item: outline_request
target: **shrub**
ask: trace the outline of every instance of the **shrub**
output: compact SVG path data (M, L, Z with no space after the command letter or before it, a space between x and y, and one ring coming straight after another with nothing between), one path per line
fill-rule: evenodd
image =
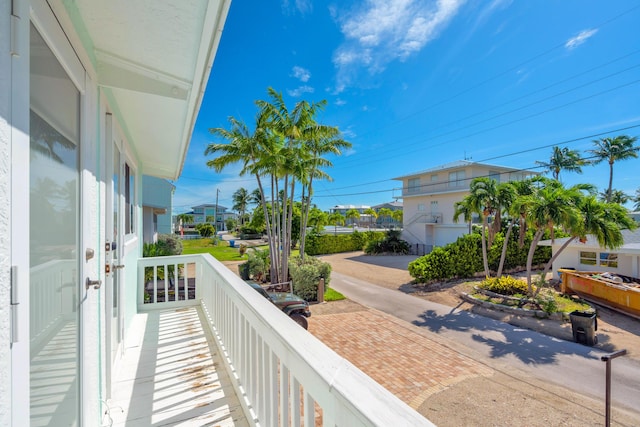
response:
M247 260L248 277L253 279L258 282L268 281L270 265L270 254L268 250L253 249L255 250L248 252L248 262Z
M423 284L434 280L443 280L452 277L452 265L448 251L441 247L436 247L432 252L409 263L408 268L410 275Z
M215 234L215 228L210 224L206 223L196 224L196 229L202 237L209 237Z
M364 249L365 253L370 254L392 253L397 254L409 254L409 243L399 238L401 233L399 230L388 230L383 239L370 241L366 245Z
M479 286L480 287L489 291L503 295L526 295L528 291L527 283L511 276L503 276L498 278L488 278L482 281Z
M143 246L143 257L167 256L174 255L181 255L183 249L182 240L178 236L172 235L159 235L157 243L145 243Z
M354 231L353 233L336 235L327 234L311 233L306 236L305 247L305 254L313 256L317 255L356 251L363 250L368 242L372 240L380 240L384 238L384 233L371 231L362 232Z
M318 283L321 278L325 278L325 289L329 287L331 268L330 264L313 257L305 257L303 261L300 257L292 257L289 261L289 274L291 278L293 286L293 290L295 294L308 301L317 301Z

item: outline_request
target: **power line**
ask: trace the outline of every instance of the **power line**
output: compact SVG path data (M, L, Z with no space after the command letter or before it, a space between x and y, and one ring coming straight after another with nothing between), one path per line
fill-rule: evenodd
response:
M616 132L620 132L636 128L640 128L640 124L620 128L606 131L559 142L538 146L533 148L510 153L481 160L477 162L479 163L502 158L515 156L555 146L560 146L587 139L591 139ZM365 192L338 194L322 195L314 194L314 197L318 198L331 197L340 197L371 194L393 191L398 187L390 189L378 190ZM356 186L362 186L384 182L392 180L392 178L388 178L390 179L371 182L369 183L359 184ZM544 168L544 166L534 166L536 167L517 169L520 171L532 171L532 170ZM431 182L420 187L443 184L441 182L431 184ZM337 190L351 188L355 186L339 187ZM594 157L588 157L584 160L587 160ZM420 174L422 172L418 172L416 175Z

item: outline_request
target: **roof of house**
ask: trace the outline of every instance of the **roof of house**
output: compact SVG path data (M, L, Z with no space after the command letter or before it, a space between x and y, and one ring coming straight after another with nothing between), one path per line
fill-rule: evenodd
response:
M533 175L538 173L536 172L503 166L469 161L465 160L460 160L436 166L422 171L412 173L394 178L394 180L402 180L407 178L435 172L439 172L447 170L458 169L473 166L496 169L502 172L513 172L522 171Z
M393 202L388 202L373 206L372 208L375 209L377 209L389 206L392 207L397 208L401 208L403 207L403 203L398 201L391 201Z
M124 0L99 1L89 0L76 0L72 2L55 2L53 6L59 9L58 17L72 21L76 31L71 33L69 26L66 34L85 64L92 64L87 71L105 92L114 115L118 118L124 134L134 147L135 155L143 162L145 174L168 179L176 179L181 173L197 116L230 5L229 0L207 0L194 2L166 1L149 1L132 2ZM89 46L89 54L83 48Z
M203 208L203 209L208 208L212 208L216 207L216 204L200 204L202 205L193 206L192 209ZM227 207L221 206L222 205L217 205L217 210L218 208L221 212L219 213L222 213L222 211L227 210Z
M622 230L622 232L624 243L620 248L612 249L602 248L599 244L595 236L591 235L587 235L587 240L583 243L576 239L571 244L570 242L569 247L595 251L596 250L620 253L640 254L640 228L633 231L627 230ZM568 237L555 239L555 241L547 240L540 241L538 245L543 246L549 246L558 247L564 244L569 238Z

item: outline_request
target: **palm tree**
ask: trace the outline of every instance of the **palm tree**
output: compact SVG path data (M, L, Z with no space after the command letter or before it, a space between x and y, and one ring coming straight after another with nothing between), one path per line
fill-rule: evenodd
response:
M457 202L454 206L454 222L457 222L460 215L464 215L465 221L470 221L474 212L482 215L482 227L481 236L484 271L487 278L489 274L487 247L490 247L493 241L493 233L489 228L488 220L490 216L495 215L499 208L500 204L498 195L497 182L493 179L486 177L479 177L472 180L470 186L470 194L465 197L461 202ZM497 217L495 220L501 220Z
M233 193L232 198L233 204L232 209L238 212L240 217L240 224L244 226L245 215L246 209L250 202L250 195L246 189L241 187Z
M355 221L352 222L353 225L357 225L357 220L360 219L360 212L356 209L349 209L345 214L345 216L347 220L351 219Z
M638 211L639 209L640 211L640 188L638 189L636 189L635 197L633 198L634 206L634 210Z
M581 174L583 170L580 168L586 164L586 163L581 157L578 151L572 150L566 147L562 148L555 146L553 148L552 154L548 162L535 161L535 163L545 168L545 172L551 172L554 180L559 180L560 171L564 170L574 172Z
M595 196L591 195L579 199L577 206L581 217L574 227L567 229L570 236L556 252L546 264L541 277L544 279L551 268L553 263L566 247L576 239L585 239L587 235L591 235L596 238L600 246L609 249L616 249L624 244L624 240L621 230L626 229L634 230L638 225L628 214L625 208L617 203L609 203L596 200Z
M337 234L337 226L340 225L344 224L345 219L343 215L342 215L338 212L333 212L328 216L327 220L329 225L335 225L334 234L338 235Z
M613 189L609 195L607 192L600 192L599 197L600 201L606 202L608 197L611 203L616 203L622 205L626 204L630 200L630 196L620 190Z
M373 226L373 220L376 219L377 219L378 215L376 211L373 208L369 207L371 208L367 208L364 212L364 214L369 216L369 217L370 228L372 224Z
M403 222L403 210L398 210L400 209L396 210L393 210L392 215L392 219L400 224L404 223Z
M591 163L596 164L606 161L608 162L610 171L606 202L610 202L612 193L613 167L614 163L619 160L624 160L632 158L637 158L640 148L634 145L638 137L630 137L626 135L621 135L614 138L607 137L592 141L597 148L588 151L596 157Z
M391 209L387 208L382 208L378 210L378 217L379 217L383 218L383 227L384 225L384 218L392 218L393 212Z
M521 211L518 204L514 203L518 195L517 191L517 187L510 182L506 182L498 184L497 189L499 206L503 207L505 209L508 216L508 222L507 231L505 234L501 255L496 277L501 277L504 265L509 240L514 223L518 222ZM502 222L501 215L496 215L495 221Z
M546 181L545 185L535 191L532 195L523 197L519 202L520 206L526 211L526 220L530 228L536 230L529 248L527 260L527 274L528 294L533 295L531 276L533 257L538 244L546 230L550 230L552 241L554 226L560 226L566 230L576 230L583 218L578 208L584 195L583 191L590 191L592 186L586 185L577 185L567 189L557 181Z

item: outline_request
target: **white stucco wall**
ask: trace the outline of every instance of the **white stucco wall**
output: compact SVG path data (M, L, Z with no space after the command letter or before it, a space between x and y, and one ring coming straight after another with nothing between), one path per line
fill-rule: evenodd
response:
M10 0L0 0L0 64L0 200L9 202L0 203L0 425L6 426L11 424L11 365L10 342L10 296L9 292L10 276L10 200L10 145L11 126L9 122L11 108L10 97L5 95L11 93L11 62L9 41L10 15Z

